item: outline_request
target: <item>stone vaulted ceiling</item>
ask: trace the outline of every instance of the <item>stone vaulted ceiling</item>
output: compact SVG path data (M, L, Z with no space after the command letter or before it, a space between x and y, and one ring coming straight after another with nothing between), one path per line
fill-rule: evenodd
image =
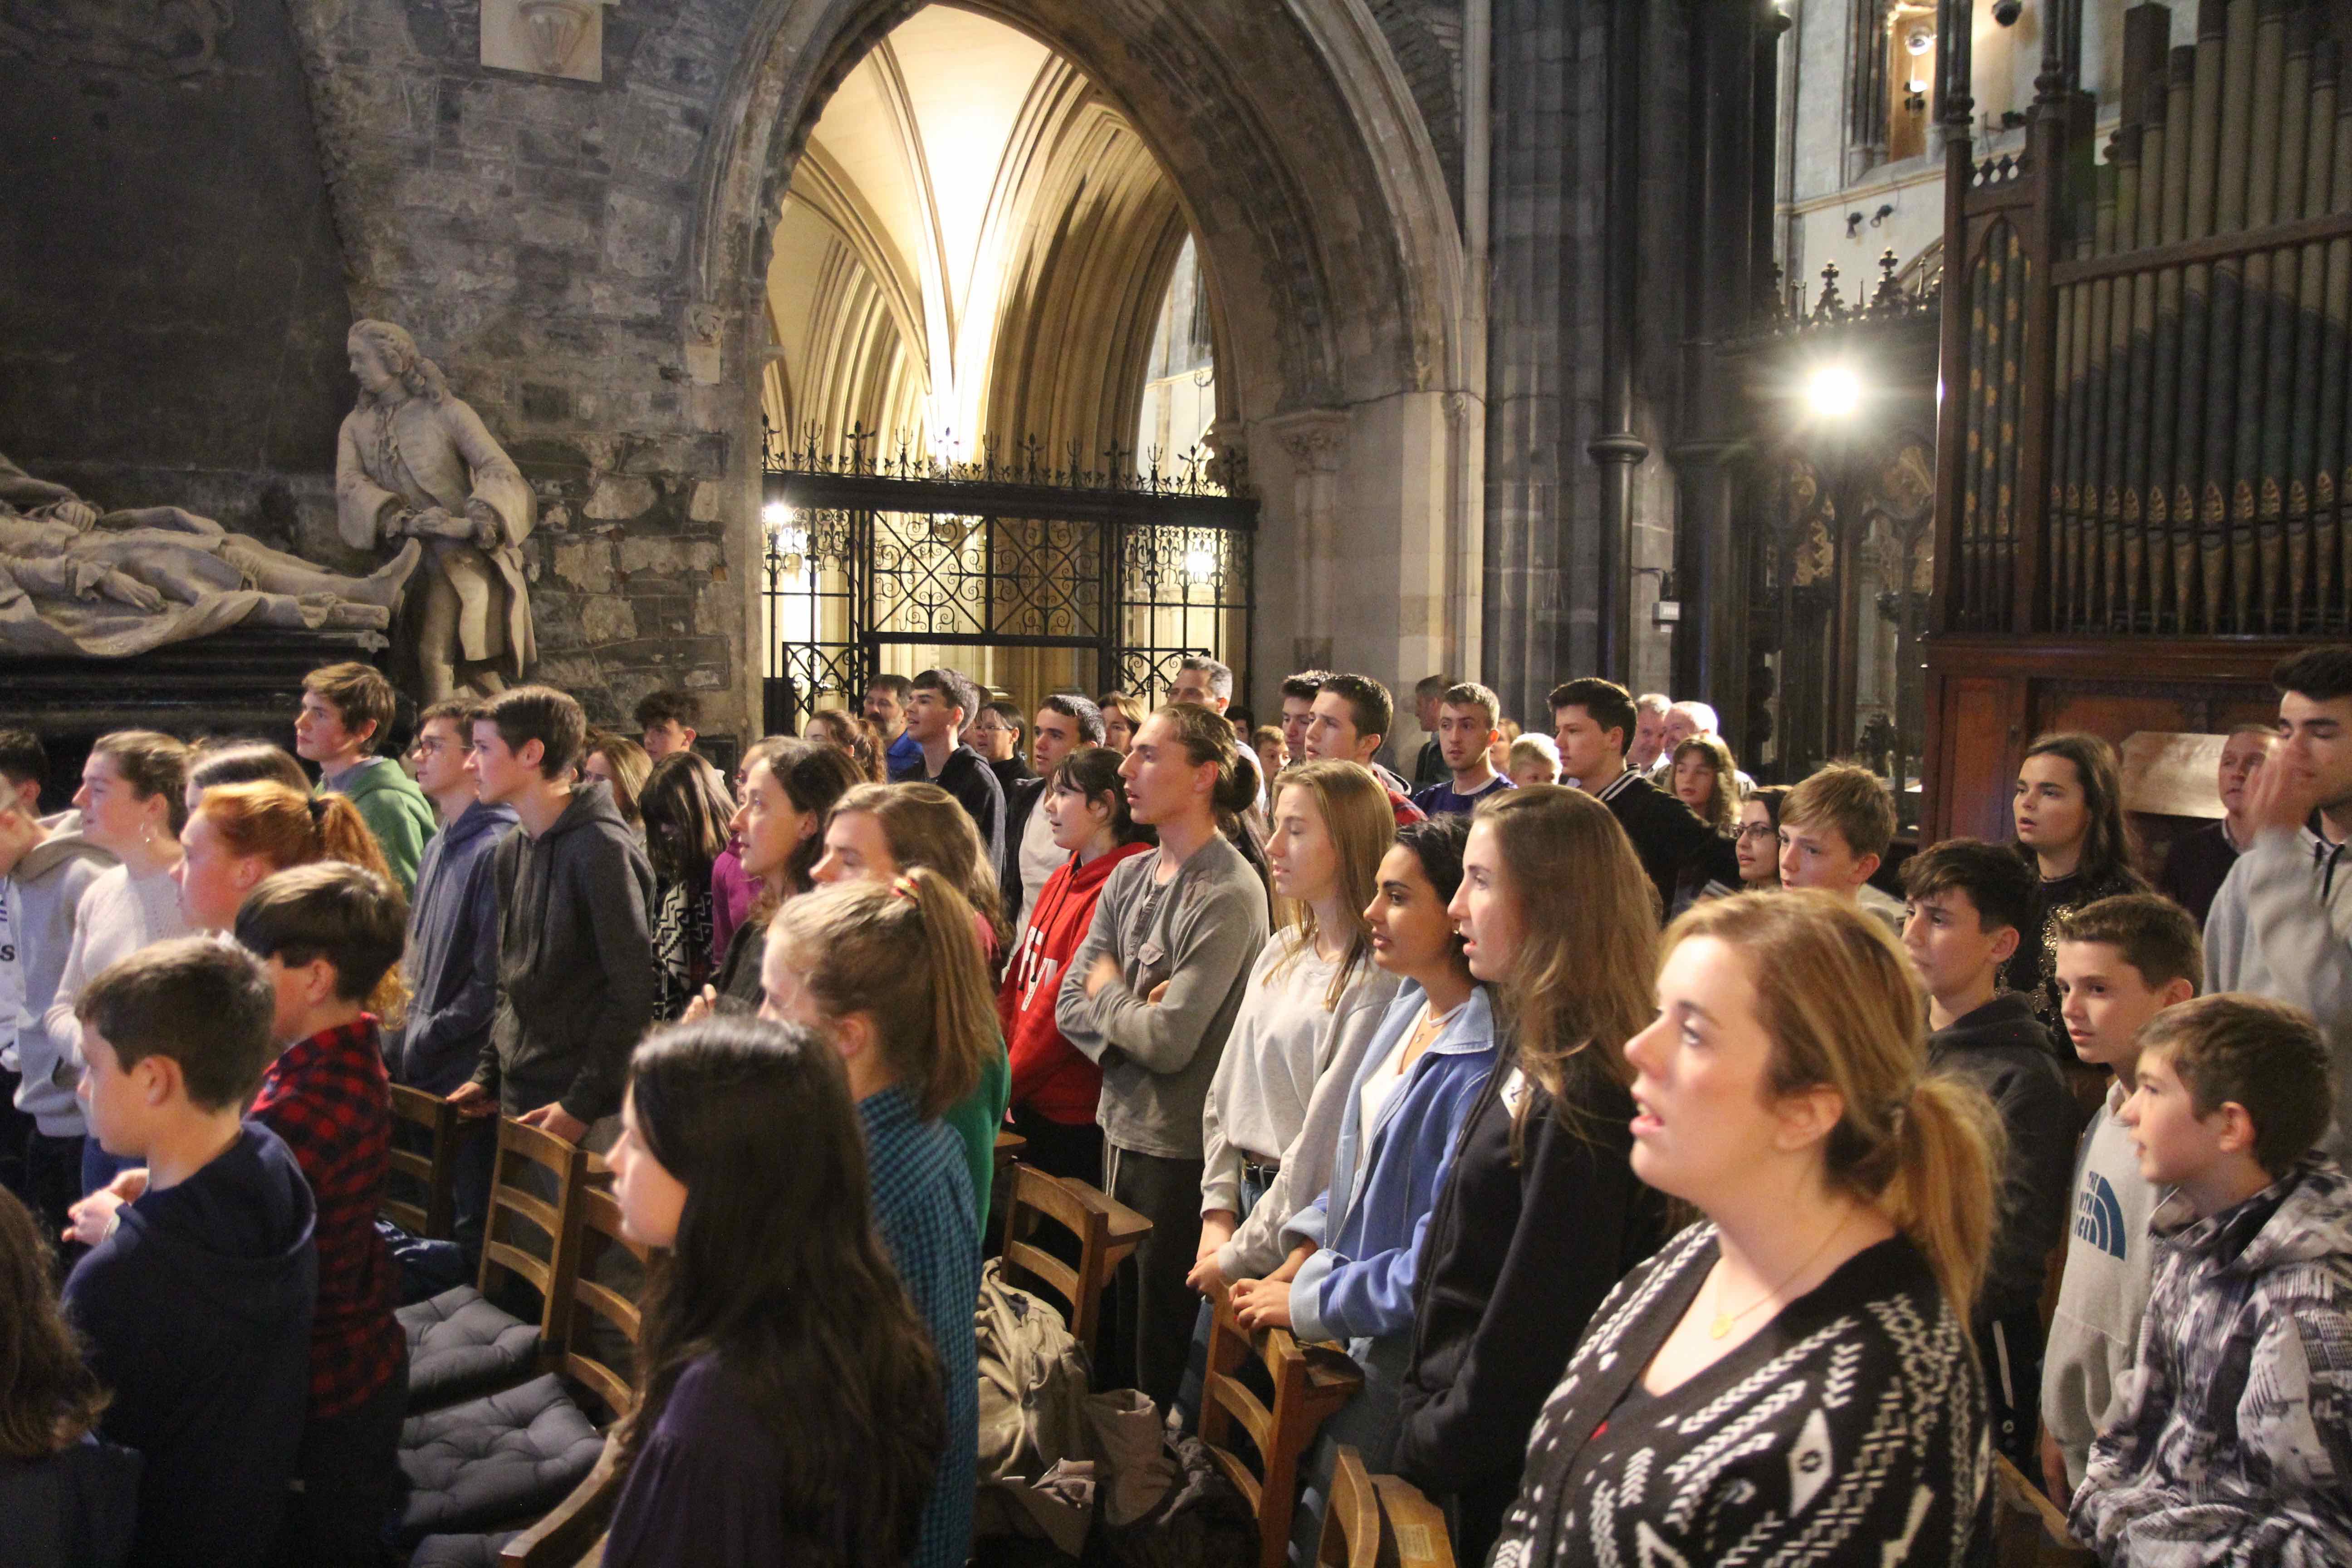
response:
M812 130L775 226L765 298L772 341L763 391L769 417L801 440L813 431L829 446L855 425L920 446L971 450L982 435L1094 446L1132 430L1155 312L1186 231L1174 191L1131 125L1073 65L1026 34L979 14L933 5L895 27L847 73Z

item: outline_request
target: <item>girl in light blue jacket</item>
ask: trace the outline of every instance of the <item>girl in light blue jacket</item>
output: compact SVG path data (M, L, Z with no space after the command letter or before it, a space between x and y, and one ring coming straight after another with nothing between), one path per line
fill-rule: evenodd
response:
M1375 900L1367 910L1376 963L1406 982L1364 1055L1346 1101L1331 1186L1285 1226L1292 1255L1274 1277L1234 1286L1235 1310L1247 1326L1288 1325L1302 1341L1342 1340L1366 1375L1363 1389L1318 1436L1300 1530L1319 1529L1320 1491L1339 1444L1355 1446L1373 1471L1386 1470L1398 1424L1399 1386L1411 1352L1416 1260L1421 1238L1467 1114L1496 1062L1494 1012L1488 993L1473 980L1447 907L1459 885L1467 818L1444 816L1402 828L1380 868Z

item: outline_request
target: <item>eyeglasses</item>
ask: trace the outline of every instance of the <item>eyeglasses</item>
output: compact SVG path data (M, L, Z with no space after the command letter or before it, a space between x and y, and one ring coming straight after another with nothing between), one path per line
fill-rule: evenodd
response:
M1748 824L1740 826L1735 836L1738 840L1759 839L1777 842L1777 829L1767 824Z

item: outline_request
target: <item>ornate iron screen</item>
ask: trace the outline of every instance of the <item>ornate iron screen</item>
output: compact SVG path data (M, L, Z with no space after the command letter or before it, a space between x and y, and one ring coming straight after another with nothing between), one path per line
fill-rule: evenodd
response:
M990 452L966 464L897 452L868 455L876 437L853 431L844 456L771 443L765 475L765 724L772 732L794 730L811 708L837 703L854 708L891 647L1064 650L1066 669L1094 690L1119 689L1155 700L1187 654L1204 653L1244 669L1249 661L1255 499L1228 494L1204 474L1205 460L1188 453L1174 474L1126 472L1116 450L1103 470L1054 465L1034 441L1008 463Z

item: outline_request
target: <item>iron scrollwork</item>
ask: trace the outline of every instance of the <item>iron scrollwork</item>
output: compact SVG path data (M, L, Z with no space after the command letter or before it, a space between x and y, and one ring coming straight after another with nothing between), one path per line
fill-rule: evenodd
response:
M1247 664L1255 501L1214 481L1207 452L1181 453L1171 470L1115 447L1092 464L1073 449L1054 458L1034 439L1001 455L989 444L970 462L934 458L903 437L892 442L856 429L839 449L824 450L813 435L795 446L771 436L768 443L765 574L771 728L793 727L813 705L855 701L891 644L1078 649L1093 652L1101 683L1150 696L1164 690L1187 653Z

